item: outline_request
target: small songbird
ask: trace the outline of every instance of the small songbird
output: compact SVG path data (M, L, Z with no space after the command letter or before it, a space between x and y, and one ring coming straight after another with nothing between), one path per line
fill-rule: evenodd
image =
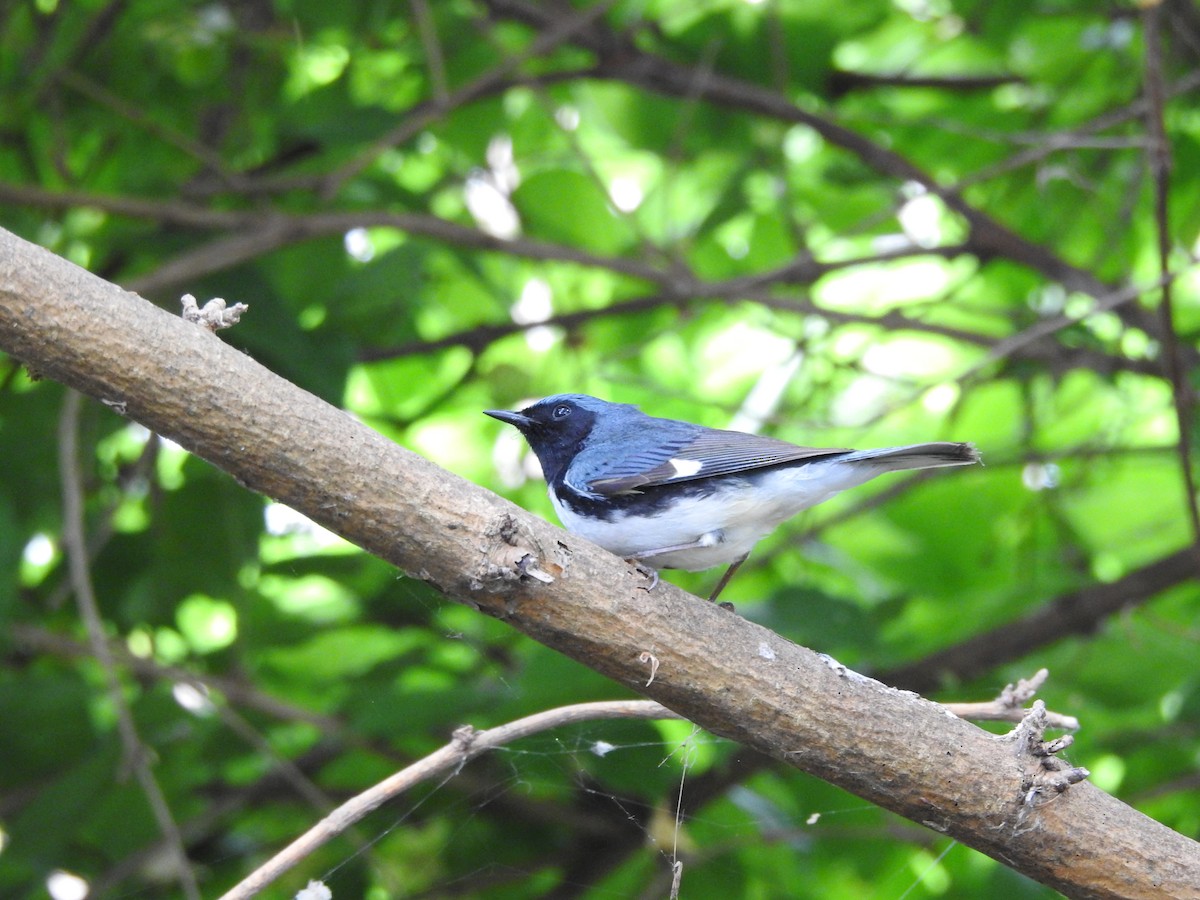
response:
M566 529L654 571L669 568L697 571L719 565L730 565L709 599L715 599L757 542L787 518L886 472L973 464L981 460L978 451L969 443L937 442L869 450L823 449L799 446L756 434L714 429L686 422L648 416L632 405L611 403L583 394L561 394L546 398L518 412L486 409L485 414L519 428L539 460L553 506Z

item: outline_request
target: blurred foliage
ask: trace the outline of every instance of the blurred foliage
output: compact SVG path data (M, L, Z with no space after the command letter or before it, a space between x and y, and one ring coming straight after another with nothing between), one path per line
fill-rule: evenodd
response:
M880 677L1036 611L1071 591L1085 620L1097 585L1128 583L1127 596L1073 634L1037 633L989 661L986 675L927 672L934 697L979 700L1047 665L1046 702L1084 722L1070 757L1123 799L1193 838L1200 832L1199 592L1188 567L1161 582L1121 581L1191 541L1167 358L1174 351L1196 385L1200 118L1195 107L1200 18L1186 0L1163 4L1164 127L1174 156L1168 225L1178 338L1160 328L1158 239L1144 95L1145 27L1133 5L1062 0L629 0L528 4L512 0L315 3L24 0L0 12L0 219L6 227L174 310L182 292L249 303L249 316L223 337L275 370L447 468L553 518L523 443L478 412L569 389L638 404L653 414L764 431L802 444L857 447L950 438L978 443L987 467L877 482L804 515L764 542L726 594L744 615ZM345 797L442 744L462 722L483 728L559 704L621 695L607 680L405 578L97 404L79 422L92 578L126 698L205 895L218 894ZM529 739L380 811L286 877L287 891L324 876L338 897L666 896L677 852L685 897L1053 897L1001 865L797 772L753 763L741 748L673 723L593 723ZM0 614L0 895L41 898L56 871L84 877L98 896L173 897L181 893L147 801L124 760L111 698L70 594L55 447L63 390L4 361L0 396ZM703 593L718 573L667 575Z

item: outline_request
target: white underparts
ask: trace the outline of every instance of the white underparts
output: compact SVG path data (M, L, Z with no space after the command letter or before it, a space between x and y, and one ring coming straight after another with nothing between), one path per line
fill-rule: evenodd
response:
M756 472L752 478L736 477L721 479L721 488L706 495L691 494L681 489L676 503L667 509L660 508L651 516L639 516L617 511L608 521L581 516L551 493L552 501L564 527L625 558L643 556L652 567L697 570L729 564L747 555L757 542L790 517L880 473L880 467L829 460ZM672 460L672 465L698 463L688 460Z

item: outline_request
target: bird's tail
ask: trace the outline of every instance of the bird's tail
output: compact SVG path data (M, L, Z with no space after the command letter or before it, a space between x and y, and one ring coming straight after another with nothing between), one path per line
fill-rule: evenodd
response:
M867 450L853 451L840 458L845 461L859 461L871 464L884 471L894 471L967 465L981 462L981 455L972 443L932 442L922 444Z

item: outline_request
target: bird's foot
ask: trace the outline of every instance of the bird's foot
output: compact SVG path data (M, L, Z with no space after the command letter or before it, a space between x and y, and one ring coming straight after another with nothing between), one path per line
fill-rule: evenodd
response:
M640 574L649 579L649 585L639 585L638 588L649 592L654 590L660 582L659 571L646 565L636 558L628 560Z

